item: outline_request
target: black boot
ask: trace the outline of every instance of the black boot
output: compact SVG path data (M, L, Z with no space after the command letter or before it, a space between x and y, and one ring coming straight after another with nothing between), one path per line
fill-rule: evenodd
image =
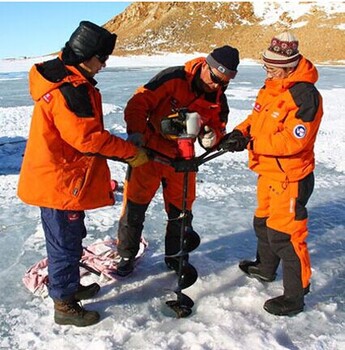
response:
M100 289L100 287L97 283L93 283L93 284L86 286L84 286L80 284L79 285L77 292L74 295L75 300L79 301L82 300L90 299L97 295Z
M259 267L259 263L257 260L255 261L244 260L239 263L239 268L246 274L250 277L256 278L261 281L264 282L271 282L275 280L276 276L276 274L270 275L266 274L261 271Z
M292 297L288 297L283 295L281 296L267 300L264 305L264 309L268 312L274 315L283 316L293 316L303 311L304 309L304 296Z
M124 277L128 275L133 272L134 268L134 258L121 258L121 259L117 266L117 274L122 277Z
M80 306L76 300L72 298L68 300L54 300L54 307L55 311L54 318L55 323L62 325L73 325L79 327L83 327L92 325L98 323L100 319L99 313L95 311L89 311Z
M243 260L239 262L239 267L245 274L249 275L248 268L251 266L257 266L259 262L257 260L253 261L245 260Z

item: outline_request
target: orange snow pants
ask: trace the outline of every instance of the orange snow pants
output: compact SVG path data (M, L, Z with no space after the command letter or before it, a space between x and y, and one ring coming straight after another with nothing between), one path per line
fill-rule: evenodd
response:
M150 161L143 165L135 168L129 167L126 178L124 192L124 202L118 230L118 251L121 256L130 258L135 257L138 250L147 208L161 185L162 186L165 209L168 215L168 222L166 230L165 245L165 253L168 255L174 254L179 251L180 243L181 217L183 194L183 184L184 172L176 172L173 167L153 161ZM186 224L191 227L192 216L191 209L195 198L196 176L195 172L189 172L188 177L187 199L186 201L187 217Z
M257 189L257 197L258 205L255 212L254 223L254 227L258 240L257 257L260 262L260 269L269 275L273 275L276 271L281 259L282 263L284 291L285 296L294 296L303 294L303 290L309 285L311 274L310 260L306 240L308 233L307 224L308 218L306 205L313 191L314 185L314 174L312 173L303 179L297 182L279 182L260 175L258 178Z

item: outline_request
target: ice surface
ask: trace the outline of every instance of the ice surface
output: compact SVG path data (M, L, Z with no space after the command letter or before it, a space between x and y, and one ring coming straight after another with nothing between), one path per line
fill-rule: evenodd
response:
M173 296L166 290L175 286L176 276L166 270L163 262L165 218L160 191L149 207L144 232L150 245L148 251L132 275L112 284L103 284L99 298L84 304L102 313L102 321L95 326L84 329L54 325L52 300L34 297L24 287L21 280L26 269L46 255L38 208L25 205L16 196L16 187L33 105L28 93L27 72L32 63L0 61L0 213L0 349L103 350L117 349L222 350L251 349L255 350L280 349L336 350L345 349L345 317L344 302L345 268L344 201L345 169L345 126L344 117L345 67L319 67L320 79L317 86L324 98L324 115L315 149L317 162L315 190L309 204L310 230L308 241L312 263L312 291L306 298L306 311L292 318L279 318L266 313L262 307L265 300L282 293L282 277L279 269L277 281L266 285L244 276L237 267L239 259L254 258L256 243L251 224L255 203L255 175L246 168L247 153L224 155L202 166L198 174L197 197L194 208L194 227L203 239L200 247L191 254L191 260L199 273L199 280L185 291L196 303L193 315L186 319L167 318L162 311L163 303ZM182 64L189 56L139 58L131 62L113 58L107 69L98 75L99 87L102 93L106 127L116 134L125 137L123 112L126 102L137 87L148 80L164 66ZM241 64L238 75L228 88L227 95L231 111L228 129L230 130L248 114L264 78L264 71L257 65L246 62ZM117 193L117 203L113 206L87 212L88 235L85 244L107 236L115 236L122 203L122 193ZM123 184L126 169L122 163L109 162L113 178Z

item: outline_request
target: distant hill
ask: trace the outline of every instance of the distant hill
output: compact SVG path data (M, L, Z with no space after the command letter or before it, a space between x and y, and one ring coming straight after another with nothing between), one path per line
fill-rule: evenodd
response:
M186 53L202 52L206 53L211 51L215 47L227 44L237 47L240 51L241 58L259 59L261 53L268 45L272 36L287 29L291 30L300 39L300 52L316 63L345 63L345 2L330 2L324 5L316 2L288 3L262 2L133 2L125 11L109 20L104 27L118 35L118 39L115 51L117 55L156 54L171 52Z

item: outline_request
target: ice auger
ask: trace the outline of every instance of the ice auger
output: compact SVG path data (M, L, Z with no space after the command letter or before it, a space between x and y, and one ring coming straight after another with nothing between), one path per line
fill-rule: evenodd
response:
M180 243L179 251L173 255L167 255L166 258L172 258L177 259L178 263L177 272L178 279L177 286L174 290L177 296L177 300L170 300L166 302L166 305L175 312L177 318L181 318L188 317L192 312L194 301L184 293L182 291L195 283L198 277L198 273L194 266L190 264L186 258L190 252L196 249L200 243L200 237L192 228L188 221L187 201L188 181L188 176L190 172L197 172L200 165L227 152L224 150L218 151L215 149L210 149L200 156L195 156L194 144L195 140L199 133L201 121L198 113L189 113L185 110L181 110L177 114L162 120L161 126L162 132L177 141L179 152L177 159L172 159L156 151L147 148L147 150L153 160L169 165L175 168L175 172L184 172L183 185L183 192L181 208L181 215L176 219L181 220Z

